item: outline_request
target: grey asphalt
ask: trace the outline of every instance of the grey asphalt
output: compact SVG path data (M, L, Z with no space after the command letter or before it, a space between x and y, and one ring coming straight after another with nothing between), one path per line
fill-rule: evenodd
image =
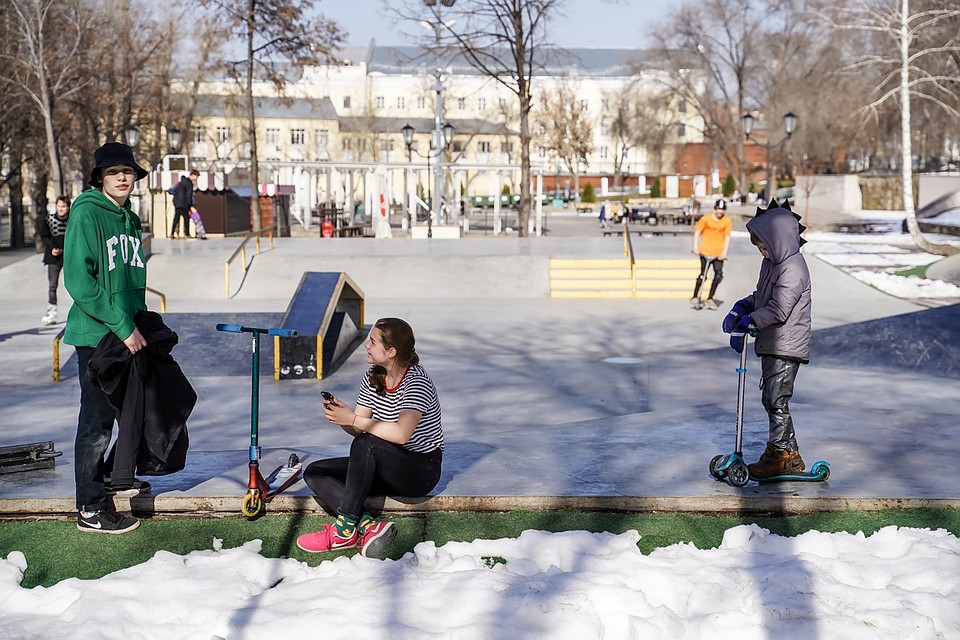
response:
M152 479L153 493L133 498L133 507L143 514L238 513L246 489L250 418L249 338L215 331L217 322L268 325L279 323L303 271L343 271L365 292L365 324L387 315L406 318L415 329L421 361L436 382L441 397L446 443L442 481L428 500L386 500L387 510L554 508L709 511L795 511L902 506L960 506L958 415L960 411L960 306L901 300L877 291L812 256L807 256L814 282L814 355L801 370L792 407L804 460L832 464L828 482L729 486L708 475L709 459L734 448L738 359L719 328L723 311L692 311L685 300L558 300L549 298L549 259L563 257L622 258L623 238L601 237L594 218L553 215L542 238L476 236L456 240L280 238L247 255L249 269L230 267L230 296L225 295L225 265L240 239L154 240L148 285L166 295L166 320L181 336L174 354L200 396L189 423L191 446L185 471ZM53 343L63 324L43 328L38 322L45 309L45 271L37 254L0 252L0 446L51 440L63 453L53 469L0 475L0 516L70 513L74 509L73 446L79 392L73 348L60 345L61 382L52 381ZM349 438L318 416L321 388L352 404L367 358L356 348L322 381L275 381L272 376L272 344L266 340L260 389L260 442L265 473L295 453L305 462L346 453ZM729 303L753 290L760 258L746 238L736 235L718 297ZM744 445L748 460L762 452L767 430L758 390L759 360L749 358ZM688 237L645 237L632 240L638 258L690 258ZM269 511L318 509L302 480L267 506ZM61 318L69 299L61 286ZM147 302L158 311L160 299L151 294Z

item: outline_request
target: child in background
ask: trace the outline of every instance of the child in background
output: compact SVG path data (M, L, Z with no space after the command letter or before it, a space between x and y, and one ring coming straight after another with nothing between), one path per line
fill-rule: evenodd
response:
M782 207L773 199L766 210L758 208L756 216L745 224L752 242L763 256L756 291L736 303L722 322L723 332L731 334L730 346L739 353L743 352L745 332L756 330L755 352L761 359L761 399L769 419L769 433L766 448L758 461L748 465L751 477L761 479L805 470L805 464L800 456L789 405L800 364L809 363L811 339L811 281L807 265L799 248L806 242L800 236L804 228L785 200Z

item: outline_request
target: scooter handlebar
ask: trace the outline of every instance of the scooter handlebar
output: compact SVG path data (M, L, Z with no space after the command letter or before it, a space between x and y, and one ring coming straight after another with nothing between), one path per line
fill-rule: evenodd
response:
M281 337L297 337L299 334L297 330L292 329L270 328L262 328L250 327L234 324L218 323L215 328L219 331L241 333L245 332L252 333L266 334Z

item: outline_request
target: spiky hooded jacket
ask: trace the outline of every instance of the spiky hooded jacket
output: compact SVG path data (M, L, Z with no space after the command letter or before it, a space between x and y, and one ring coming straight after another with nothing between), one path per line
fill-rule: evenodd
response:
M133 319L137 311L145 309L146 268L142 245L141 220L129 209L129 202L119 207L98 189L91 189L80 194L73 204L64 242L64 283L74 302L69 312L63 342L76 346L96 347L105 334L112 332L122 341L129 337L135 327Z
M755 342L755 351L758 356L770 355L805 363L809 361L811 346L811 282L807 264L799 249L805 241L799 236L803 228L789 206L779 207L774 200L768 210L759 210L756 216L746 223L747 230L761 240L767 248L770 256L763 259L755 292L743 299L754 310L749 314L758 331Z

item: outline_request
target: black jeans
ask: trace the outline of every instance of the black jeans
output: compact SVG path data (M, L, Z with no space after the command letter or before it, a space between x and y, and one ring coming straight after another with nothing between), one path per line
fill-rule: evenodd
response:
M62 264L47 264L48 288L48 304L56 306L57 304L57 294L59 283L60 275L62 268Z
M435 487L440 478L442 462L442 450L426 453L416 453L367 433L363 433L355 437L351 445L349 458L337 458L321 460L309 464L305 470L303 478L308 487L316 494L318 502L331 515L340 514L358 520L364 513L364 503L369 495L424 496Z
M178 232L181 218L183 219L184 231L185 237L190 235L190 212L189 208L175 208L175 211L172 226L171 236L175 236Z
M111 440L115 418L115 411L110 405L106 395L88 375L88 364L95 349L91 347L76 347L80 385L80 407L75 445L75 463L76 505L79 510L95 511L107 507L107 502L103 478L104 455Z
M781 449L790 451L798 449L792 417L790 413L789 404L793 394L795 380L800 366L799 362L771 356L761 356L761 399L769 419L769 444Z

